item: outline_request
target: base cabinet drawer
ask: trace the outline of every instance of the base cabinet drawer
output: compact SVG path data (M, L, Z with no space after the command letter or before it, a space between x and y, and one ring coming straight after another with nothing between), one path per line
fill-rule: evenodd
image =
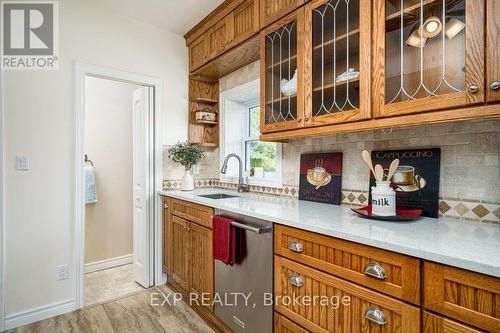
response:
M275 253L282 256L340 277L375 290L417 305L420 305L420 260L415 258L367 246L284 226L275 225Z
M275 295L276 299L275 310L299 325L312 332L390 332L413 333L420 332L420 309L390 297L295 262L275 255Z
M425 311L423 317L423 332L428 333L481 333L483 332L459 323L444 317L439 316Z
M291 321L285 317L276 312L275 311L274 320L274 333L309 333L309 331L308 331L296 324Z
M212 220L214 213L213 208L184 201L176 199L171 199L171 214L175 215L190 221L194 222L211 229L212 227Z
M490 332L500 332L500 279L489 276L435 263L425 262L424 267L424 307L435 312Z

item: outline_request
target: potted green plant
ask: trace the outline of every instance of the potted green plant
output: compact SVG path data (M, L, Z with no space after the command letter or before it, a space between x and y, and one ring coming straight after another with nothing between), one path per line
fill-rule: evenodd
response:
M190 191L194 190L194 180L191 171L192 167L197 164L205 157L205 153L199 145L197 144L185 142L179 142L172 147L168 150L169 158L174 162L183 165L185 169L185 173L182 180L181 186L181 190L186 191Z

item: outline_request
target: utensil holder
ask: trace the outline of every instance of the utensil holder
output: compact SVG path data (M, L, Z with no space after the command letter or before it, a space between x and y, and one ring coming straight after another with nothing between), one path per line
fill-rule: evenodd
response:
M390 185L392 183L389 181L376 181L376 186L371 187L372 199L372 214L382 216L392 216L396 215L396 193Z

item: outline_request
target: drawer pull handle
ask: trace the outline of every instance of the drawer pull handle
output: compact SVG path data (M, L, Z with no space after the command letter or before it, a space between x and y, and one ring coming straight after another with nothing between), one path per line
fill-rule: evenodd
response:
M299 241L295 241L291 242L288 248L291 251L298 253L302 253L304 251L304 247L303 246Z
M385 270L380 264L376 263L369 263L365 266L364 270L364 274L371 277L381 280L385 280L387 278L387 274Z
M379 325L385 325L388 323L386 318L382 311L377 308L373 307L369 307L365 310L364 315L367 320Z
M490 85L490 89L494 91L500 89L500 81L493 81Z
M302 287L303 285L303 280L301 276L299 275L292 275L291 277L290 275L289 282L290 284L296 287Z

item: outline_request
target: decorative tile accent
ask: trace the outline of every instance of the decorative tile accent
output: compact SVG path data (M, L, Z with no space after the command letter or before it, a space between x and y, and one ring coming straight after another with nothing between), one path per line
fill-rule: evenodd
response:
M439 205L439 210L441 214L444 214L450 210L451 208L445 201L441 201Z
M472 210L479 218L483 218L485 216L490 213L483 205L479 204L479 205L472 209Z

